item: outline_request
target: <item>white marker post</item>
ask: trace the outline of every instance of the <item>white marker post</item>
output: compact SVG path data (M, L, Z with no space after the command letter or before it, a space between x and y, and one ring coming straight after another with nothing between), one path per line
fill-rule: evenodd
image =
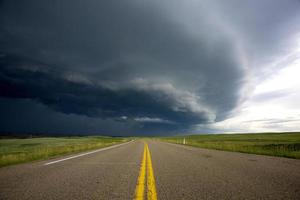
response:
M186 142L185 137L183 140L183 143L185 146Z

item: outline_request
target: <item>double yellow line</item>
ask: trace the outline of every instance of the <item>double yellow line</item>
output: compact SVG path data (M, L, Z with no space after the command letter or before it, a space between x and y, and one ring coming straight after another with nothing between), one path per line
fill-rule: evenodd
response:
M142 161L136 188L135 195L135 200L144 200L144 194L147 193L147 200L157 200L157 195L155 181L153 169L152 165L151 156L147 143L144 143L144 148ZM147 181L147 191L145 191L146 184L145 184Z

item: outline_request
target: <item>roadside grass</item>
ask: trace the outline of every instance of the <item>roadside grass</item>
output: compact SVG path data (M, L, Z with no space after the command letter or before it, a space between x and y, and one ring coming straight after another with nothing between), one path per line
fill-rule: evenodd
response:
M212 149L230 151L246 153L258 154L284 157L300 159L300 133L258 133L254 134L229 134L207 135L191 135L187 136L165 137L161 137L160 140L173 143L183 144L184 139L186 145L197 147Z
M119 138L95 136L89 136L85 137L49 137L41 138L19 139L0 139L0 167L14 164L27 162L36 160L40 160L49 158L61 155L79 152L84 151L91 150L108 146L119 143L128 141L130 139L123 138Z

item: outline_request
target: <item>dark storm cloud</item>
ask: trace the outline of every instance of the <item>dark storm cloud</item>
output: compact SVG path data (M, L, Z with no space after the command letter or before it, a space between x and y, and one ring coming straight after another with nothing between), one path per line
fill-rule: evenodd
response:
M229 9L231 4L215 6L209 1L185 3L181 1L144 1L139 0L117 1L40 1L36 0L26 1L1 1L0 8L0 77L1 96L6 98L25 99L31 102L28 106L44 104L50 109L43 113L68 116L71 125L80 117L102 121L109 120L111 125L104 128L109 132L114 132L116 127L123 127L123 124L134 124L129 129L134 132L147 130L157 132L162 131L187 130L192 125L209 123L222 120L241 102L248 75L246 69L244 54L248 49L243 51L238 40L232 35L232 30L242 26L239 21L225 29L215 17L219 13L222 19L222 13ZM248 34L256 40L260 32L249 30ZM216 6L215 15L207 11ZM231 20L233 14L229 14L227 19ZM239 35L244 43L249 42ZM18 112L17 107L13 112Z
M180 110L174 111L172 107L176 106L176 102L172 97L168 98L161 98L158 96L167 97L170 95L161 90L154 90L155 94L149 89L144 90L140 88L129 87L113 89L98 85L94 85L82 78L80 79L76 76L59 76L58 71L53 70L48 66L40 62L10 55L6 55L1 58L1 72L0 95L4 97L17 98L29 98L41 102L55 110L68 114L74 114L85 115L91 117L97 117L105 119L110 118L120 118L125 115L128 119L145 116L152 117L156 117L169 120L180 123L183 125L194 123L205 122L209 119L205 112L185 112L188 110ZM43 66L43 71L39 70L39 66ZM162 123L167 122L166 120L161 120ZM151 123L151 120L146 121Z
M134 120L127 120L125 121L121 119L117 120L113 119L101 119L93 117L89 117L84 115L70 114L66 114L61 112L57 112L50 108L42 104L30 99L0 98L1 120L1 133L15 133L42 134L53 134L74 135L79 134L88 135L92 134L111 135L120 136L143 135L151 135L172 134L176 133L178 129L182 130L182 127L174 125L172 126L162 123L155 126L151 123L144 124L135 122Z

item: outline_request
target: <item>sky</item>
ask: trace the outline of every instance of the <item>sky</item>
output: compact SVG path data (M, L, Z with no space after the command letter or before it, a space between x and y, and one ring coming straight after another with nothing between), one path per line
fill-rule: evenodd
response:
M137 135L164 135L206 133L229 133L300 131L300 0L190 0L186 1L178 0L112 0L108 1L88 0L53 0L49 1L29 0L25 1L11 0L0 0L0 133L83 134L94 134L120 136Z

